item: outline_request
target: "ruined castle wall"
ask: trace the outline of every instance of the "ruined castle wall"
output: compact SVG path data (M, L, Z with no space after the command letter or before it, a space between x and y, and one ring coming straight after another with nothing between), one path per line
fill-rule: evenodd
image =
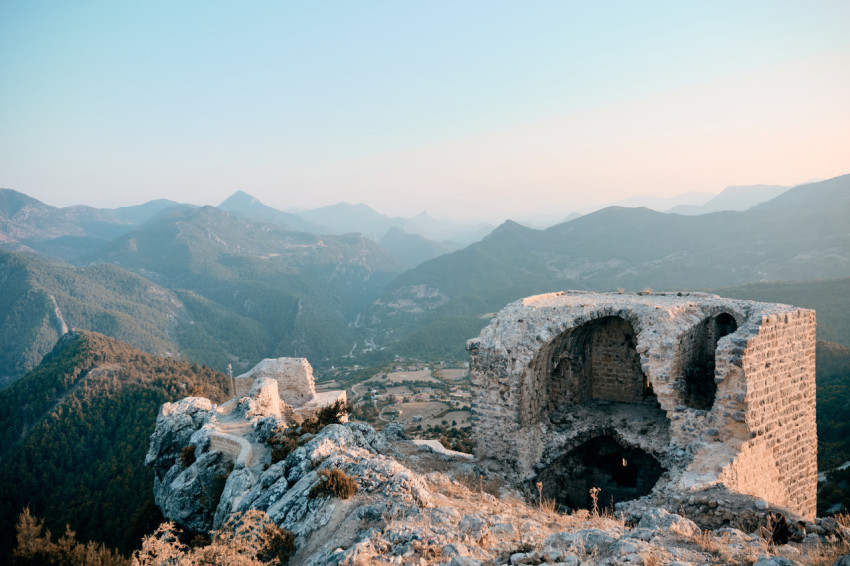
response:
M753 437L742 446L741 453L719 478L733 490L757 496L796 510L808 518L814 517L816 510L817 443L815 417L815 311L800 309L790 312L767 315L762 319L758 334L748 341L741 363L747 379L747 401L746 424Z
M520 432L519 382L518 377L499 370L504 362L503 358L491 350L485 349L480 350L473 346L469 348L470 360L470 379L475 386L471 403L473 413L472 420L477 423L476 428L481 431L476 444L476 456L488 458L499 454L512 455L517 452L517 445ZM540 406L527 404L521 409L526 413L537 413Z
M701 293L670 293L646 295L609 294L571 291L529 297L506 306L467 348L469 352L475 450L481 465L514 482L531 486L541 472L563 473L552 465L586 441L609 434L629 450L638 450L656 459L665 471L652 493L666 501L683 492L695 493L720 485L741 497L753 496L810 517L814 514L816 491L816 450L814 356L815 312L784 305L729 299Z
M297 407L312 400L315 394L315 386L312 368L306 358L285 358L264 359L248 372L234 378L237 398L248 395L255 381L259 378L263 377L275 379L278 383L278 389L281 399L288 405Z
M228 434L217 432L213 432L209 434L210 451L219 451L228 456L233 460L236 467L243 467L250 464L253 455L251 445L245 439Z

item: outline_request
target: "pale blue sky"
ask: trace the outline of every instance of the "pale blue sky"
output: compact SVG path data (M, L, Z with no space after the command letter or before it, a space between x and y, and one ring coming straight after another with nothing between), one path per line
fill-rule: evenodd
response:
M667 196L694 190L719 192L725 185L755 183L791 184L850 172L850 1L651 2L153 2L0 0L0 183L52 204L128 205L159 198L214 205L239 188L276 207L314 207L341 201L364 202L385 213L411 215L425 209L436 215L501 218L572 209L640 194Z

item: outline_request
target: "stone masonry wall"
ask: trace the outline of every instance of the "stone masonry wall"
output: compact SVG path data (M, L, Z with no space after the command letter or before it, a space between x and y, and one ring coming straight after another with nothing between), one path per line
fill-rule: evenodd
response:
M812 518L816 511L817 440L815 418L815 315L813 311L799 310L764 317L757 336L749 341L743 359L743 368L747 378L747 403L746 425L754 438L742 445L741 454L720 476L720 480L736 491L758 496L799 511L802 515Z
M663 501L721 486L744 497L758 497L809 518L814 515L816 492L816 448L814 359L815 312L784 305L727 299L703 293L611 294L570 291L530 297L506 306L466 347L469 352L475 450L482 467L518 485L534 487L537 476L582 443L609 434L627 450L637 450L656 459L665 471L649 495ZM692 379L697 364L700 381L695 385Z
M593 334L590 347L590 384L593 399L601 399L626 402L642 402L645 391L645 379L641 370L639 356L635 350L634 331L629 323L621 318L613 317Z

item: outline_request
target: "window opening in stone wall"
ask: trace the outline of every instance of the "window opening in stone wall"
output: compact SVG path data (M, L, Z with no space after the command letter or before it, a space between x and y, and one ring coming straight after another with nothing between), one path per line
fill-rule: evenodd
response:
M687 342L688 359L684 371L684 404L695 409L708 410L713 406L716 394L717 386L715 381L716 353L718 341L723 337L736 331L737 324L733 316L727 313L720 313L719 315L709 318L700 323L689 336Z
M537 480L543 484L542 493L544 497L555 500L559 505L573 509L590 508L591 504L589 490L595 486L601 489L598 498L601 506L609 506L613 503L634 499L649 493L665 470L654 456L636 447L625 446L610 435L601 435L587 441L557 459L539 474Z

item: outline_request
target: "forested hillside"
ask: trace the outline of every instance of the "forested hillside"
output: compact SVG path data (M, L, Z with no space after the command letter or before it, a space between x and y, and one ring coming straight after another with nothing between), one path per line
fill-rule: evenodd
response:
M850 278L843 279L790 282L785 281L764 283L755 283L743 286L710 290L721 296L768 302L784 303L817 310L817 331L818 339L839 343L850 347Z
M0 250L0 339L4 346L0 351L0 384L8 384L33 368L52 347L63 332L63 327L91 329L134 344L145 351L162 355L177 354L177 347L170 335L174 318L182 308L180 302L174 294L132 273L113 265L102 265L78 268L45 258L14 254Z
M238 315L256 321L272 344L265 349L264 357L297 354L318 360L349 353L360 337L354 326L360 309L373 300L402 268L398 261L374 242L359 235L325 236L281 230L271 225L249 222L210 206L169 216L117 239L86 260L98 263L114 263L148 278L168 288L188 290Z
M137 545L143 532L158 522L159 514L152 497L153 473L144 467L144 458L160 404L192 395L207 397L219 402L226 398L229 383L225 375L204 367L150 355L118 341L96 333L76 332L66 335L36 369L0 394L0 546L3 550L0 561L5 563L13 545L15 518L26 505L54 532L63 532L66 523L76 530L78 540L97 540L127 552Z

